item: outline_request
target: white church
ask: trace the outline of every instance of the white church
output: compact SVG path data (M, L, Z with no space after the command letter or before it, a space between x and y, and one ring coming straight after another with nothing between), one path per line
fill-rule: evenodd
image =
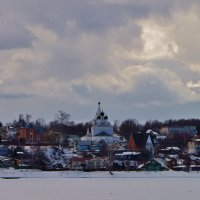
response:
M93 143L97 143L102 140L108 144L109 143L119 142L123 142L123 140L125 139L120 136L115 134L114 136L113 131L113 127L109 121L108 118L108 116L106 115L101 107L101 103L99 102L98 101L98 106L95 117L92 122L91 131L87 130L87 135L82 137L81 140L82 141L90 141Z
M108 120L108 116L105 114L101 108L100 101L98 104L98 107L95 118L93 120L93 124L91 128L91 131L92 137L108 137L113 136L113 127Z

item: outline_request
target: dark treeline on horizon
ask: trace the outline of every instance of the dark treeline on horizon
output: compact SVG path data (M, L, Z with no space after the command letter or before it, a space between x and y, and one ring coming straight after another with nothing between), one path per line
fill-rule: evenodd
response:
M60 110L56 113L54 120L47 123L46 124L45 119L41 118L39 118L34 121L31 120L32 116L29 114L24 115L19 113L19 117L11 122L7 122L5 125L0 122L1 127L3 125L12 127L17 129L22 127L35 128L39 130L47 131L50 130L64 134L69 135L73 135L84 136L87 132L87 131L92 125L92 121L88 122L84 122L76 123L75 122L71 120L71 116L65 112ZM150 129L154 131L159 133L160 128L166 126L172 127L181 126L196 126L197 130L197 133L200 133L200 119L175 119L177 120L170 119L163 122L162 122L158 120L149 120L144 123L145 124L141 124L136 120L138 119L126 119L120 123L118 122L120 121L115 120L113 127L114 128L114 132L119 134L123 136L128 139L130 135L131 134L139 132L144 132Z
M159 133L160 129L165 126L172 127L192 126L196 126L197 132L197 134L200 133L200 119L175 119L177 120L170 119L163 122L161 122L157 120L150 120L146 121L146 123L142 125L135 119L127 119L122 122L118 128L118 132L119 134L124 136L128 139L130 136L130 134L138 132L145 132L149 129ZM115 129L115 126L114 127Z

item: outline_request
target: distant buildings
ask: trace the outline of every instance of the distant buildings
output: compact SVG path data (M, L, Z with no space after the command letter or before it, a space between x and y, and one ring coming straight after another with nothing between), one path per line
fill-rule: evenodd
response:
M155 158L145 163L140 165L139 167L138 165L138 170L143 171L165 171L169 170L164 160L160 158L158 159L159 158Z
M101 108L100 103L99 101L97 110L94 120L93 118L93 123L91 127L91 130L88 130L87 135L81 138L81 141L92 141L93 143L97 143L101 141L103 141L108 144L110 143L119 142L125 142L125 141L124 137L114 134L113 133L113 127L109 121L108 120L108 116L104 113L102 109Z
M31 167L46 170L67 170L65 169L90 171L93 170L130 170L161 171L170 169L177 170L200 170L200 137L197 133L198 126L167 126L160 128L160 134L150 129L143 132L135 132L131 129L127 129L126 135L130 133L130 138L128 142L124 137L114 133L112 124L110 122L108 116L101 107L101 103L99 101L94 117L90 126L86 125L84 129L80 129L81 134L72 131L60 132L60 128L57 124L53 129L33 123L20 123L20 126L10 127L0 127L1 144L0 147L0 167L10 167L11 165L19 167L23 164L27 164ZM85 131L88 126L87 135L80 137Z
M188 142L188 152L189 154L200 155L200 138L193 138L192 140Z
M40 144L44 142L44 137L45 131L44 127L38 126L36 126L32 123L28 123L23 126L17 127L8 126L4 126L0 127L0 132L1 144L4 145L12 145L10 144L17 145L22 145L37 144L41 143Z
M44 133L37 130L38 129L32 128L27 127L25 128L20 128L17 133L17 142L21 144L35 144L42 143L44 140Z
M130 137L128 144L128 149L124 151L120 151L115 153L114 157L115 157L113 165L113 168L117 170L135 170L141 162L143 162L142 163L147 161L153 157L154 149L154 143L152 138L150 134L146 133L138 133L134 134L131 134Z
M78 149L81 151L100 151L103 146L108 144L115 143L122 143L126 142L125 138L116 134L113 134L113 127L109 121L107 116L102 109L101 106L100 102L99 101L97 111L95 117L94 117L92 125L90 129L88 129L87 133L85 136L81 137L81 140L78 145Z
M136 134L131 134L128 145L128 149L134 151L149 151L149 152L153 151L154 147L153 140L151 135L147 133L134 133Z
M173 134L182 134L195 135L197 132L196 126L176 126L172 127L167 126L163 127L160 130L160 134L166 135Z
M1 138L2 141L6 141L11 140L15 138L17 133L17 129L9 126L4 126L0 128L0 132Z

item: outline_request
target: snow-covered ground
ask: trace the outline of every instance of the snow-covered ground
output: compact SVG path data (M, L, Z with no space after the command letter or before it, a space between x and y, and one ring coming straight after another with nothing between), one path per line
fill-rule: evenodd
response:
M200 186L200 173L194 172L190 173L182 172L171 172L173 171L165 172L114 172L113 176L106 172L75 172L71 171L61 172L48 172L32 171L0 170L0 177L5 177L0 179L0 192L2 200L11 200L15 199L22 200L97 200L153 200L180 200L197 199L200 195L199 184Z

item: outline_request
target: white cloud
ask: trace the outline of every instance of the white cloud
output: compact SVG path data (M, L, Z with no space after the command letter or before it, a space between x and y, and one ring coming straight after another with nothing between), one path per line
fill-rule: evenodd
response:
M193 81L189 81L187 84L187 87L190 88L195 88L193 89L197 88L200 88L200 81L199 81L195 83Z
M200 18L199 10L199 6L196 7L192 6L187 11L183 10L179 10L179 11L173 14L172 22L173 28L171 32L171 36L173 40L175 40L177 44L179 49L177 57L188 63L189 65L194 64L199 64L200 62L198 52L200 49L200 45L199 36L200 26L199 22Z
M196 73L200 74L200 64L195 64L197 65L193 64L189 64L189 68Z
M150 20L151 21L143 21L143 20L137 23L142 27L142 33L141 37L144 43L144 47L141 57L144 59L154 59L162 57L168 58L172 56L174 56L174 54L178 53L178 47L176 43L170 38L168 34L170 27L162 26L159 25Z

